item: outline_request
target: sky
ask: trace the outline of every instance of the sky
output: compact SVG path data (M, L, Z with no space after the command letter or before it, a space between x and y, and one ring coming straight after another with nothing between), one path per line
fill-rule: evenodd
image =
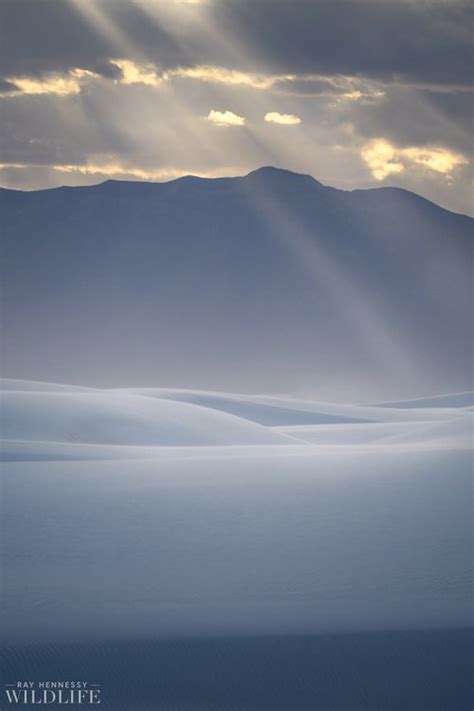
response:
M2 0L0 7L1 40L0 93L1 129L0 186L25 190L98 183L108 179L164 181L188 174L210 177L241 175L266 164L312 175L323 183L345 189L396 186L411 190L451 210L473 215L472 190L472 89L473 41L471 3L459 0Z

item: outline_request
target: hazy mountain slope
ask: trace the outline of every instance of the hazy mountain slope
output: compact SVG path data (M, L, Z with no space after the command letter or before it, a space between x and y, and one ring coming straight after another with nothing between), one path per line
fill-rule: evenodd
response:
M188 177L165 184L107 182L94 187L66 188L28 193L0 190L3 226L4 373L11 377L73 382L92 385L138 384L247 391L287 392L314 397L393 398L469 389L472 357L471 293L472 219L446 211L406 191L391 189L345 192L326 187L309 177L267 168L243 178L208 180Z

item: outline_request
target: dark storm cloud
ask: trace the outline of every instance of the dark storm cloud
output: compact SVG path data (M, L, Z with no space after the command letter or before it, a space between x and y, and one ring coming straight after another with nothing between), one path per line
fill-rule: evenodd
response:
M128 39L136 59L152 61L164 68L197 64L210 64L256 71L356 75L392 81L460 86L470 84L472 77L472 7L463 0L212 0L198 8L212 36L202 29L171 22L166 14L155 24L137 2L98 0L95 4L104 14L108 24ZM1 55L2 74L6 77L21 74L36 75L50 71L64 71L77 66L107 76L119 70L108 65L108 59L119 54L114 37L93 26L69 0L3 0L0 8L3 31ZM239 44L251 50L238 52ZM124 48L122 56L131 58ZM83 0L85 8L91 0Z
M121 74L118 68L109 64L109 59L120 54L112 34L108 36L87 20L86 16L78 10L70 0L3 0L0 6L1 39L0 60L0 70L4 76L15 75L37 76L49 72L61 72L78 67L90 70L107 77L115 77ZM117 26L136 43L137 48L142 48L144 53L155 54L155 46L159 47L163 59L178 63L177 45L164 28L157 28L132 2L113 1L96 3L103 11L111 27ZM84 0L85 6L91 0Z
M300 0L296 2L287 0L230 0L216 5L215 13L218 24L244 37L249 45L257 48L262 63L275 70L289 70L301 73L354 74L388 79L403 78L408 81L462 84L469 84L472 78L472 8L468 2L453 0Z
M0 4L1 31L0 54L0 66L3 75L20 75L25 74L36 76L44 72L65 70L78 66L89 67L106 56L104 44L92 29L74 13L68 2L52 2L48 0L33 2L26 0L6 0Z

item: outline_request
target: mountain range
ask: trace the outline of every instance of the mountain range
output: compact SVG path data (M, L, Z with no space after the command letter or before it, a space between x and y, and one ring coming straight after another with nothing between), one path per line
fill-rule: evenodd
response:
M166 183L108 181L96 186L59 188L29 192L0 189L2 231L3 373L8 377L107 387L148 385L277 394L334 399L404 398L470 389L472 376L472 218L447 211L412 193L396 188L344 191L322 185L312 177L274 168L262 168L244 177L216 179L185 177Z

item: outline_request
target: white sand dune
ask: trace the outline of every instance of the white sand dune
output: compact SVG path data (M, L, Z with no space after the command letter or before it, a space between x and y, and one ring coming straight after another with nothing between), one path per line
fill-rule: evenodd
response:
M286 435L229 414L185 402L175 402L110 391L72 392L39 392L5 391L2 397L2 425L3 435L6 439L48 442L71 442L88 444L152 446L161 445L225 445L248 444L284 444L290 441Z
M270 444L204 445L164 445L148 446L80 443L76 442L57 442L5 439L2 443L0 457L4 462L19 461L118 460L116 461L134 459L145 460L186 459L199 460L203 458L226 460L237 456L261 460L275 453L275 443ZM310 443L303 437L294 437L290 440L291 435L285 438L285 456L300 456L307 452Z
M146 388L135 388L120 392L133 392L149 397L191 403L226 412L269 426L298 425L303 417L306 424L330 424L384 422L411 422L433 420L441 420L462 415L462 411L457 407L412 408L408 409L383 406L363 405L313 401L273 397L174 389Z
M474 403L474 391L465 391L465 392L442 395L395 402L385 402L377 403L377 406L385 407L406 408L463 408L472 407Z
M217 445L229 448L225 456L234 456L233 447L246 447L250 457L254 455L254 448L284 445L296 454L304 447L310 445L321 447L364 446L446 447L457 448L469 447L472 437L472 411L463 407L418 407L402 408L326 403L270 397L196 391L145 388L102 390L63 385L3 379L2 384L2 460L115 459L198 456L196 447L212 448ZM432 398L436 405L444 398Z
M313 633L468 626L470 612L469 543L472 415L465 407L402 408L348 405L254 396L152 389L92 390L4 381L2 415L6 533L4 568L7 574L3 627L8 640L23 636L23 640L112 638L117 630L131 638L173 637L191 635Z
M473 442L474 418L471 414L466 413L464 417L457 417L439 421L391 422L385 422L365 424L324 425L279 427L278 431L298 439L321 446L327 445L338 446L375 445L379 446L394 445L433 446L437 448L445 447L454 448L469 448Z

